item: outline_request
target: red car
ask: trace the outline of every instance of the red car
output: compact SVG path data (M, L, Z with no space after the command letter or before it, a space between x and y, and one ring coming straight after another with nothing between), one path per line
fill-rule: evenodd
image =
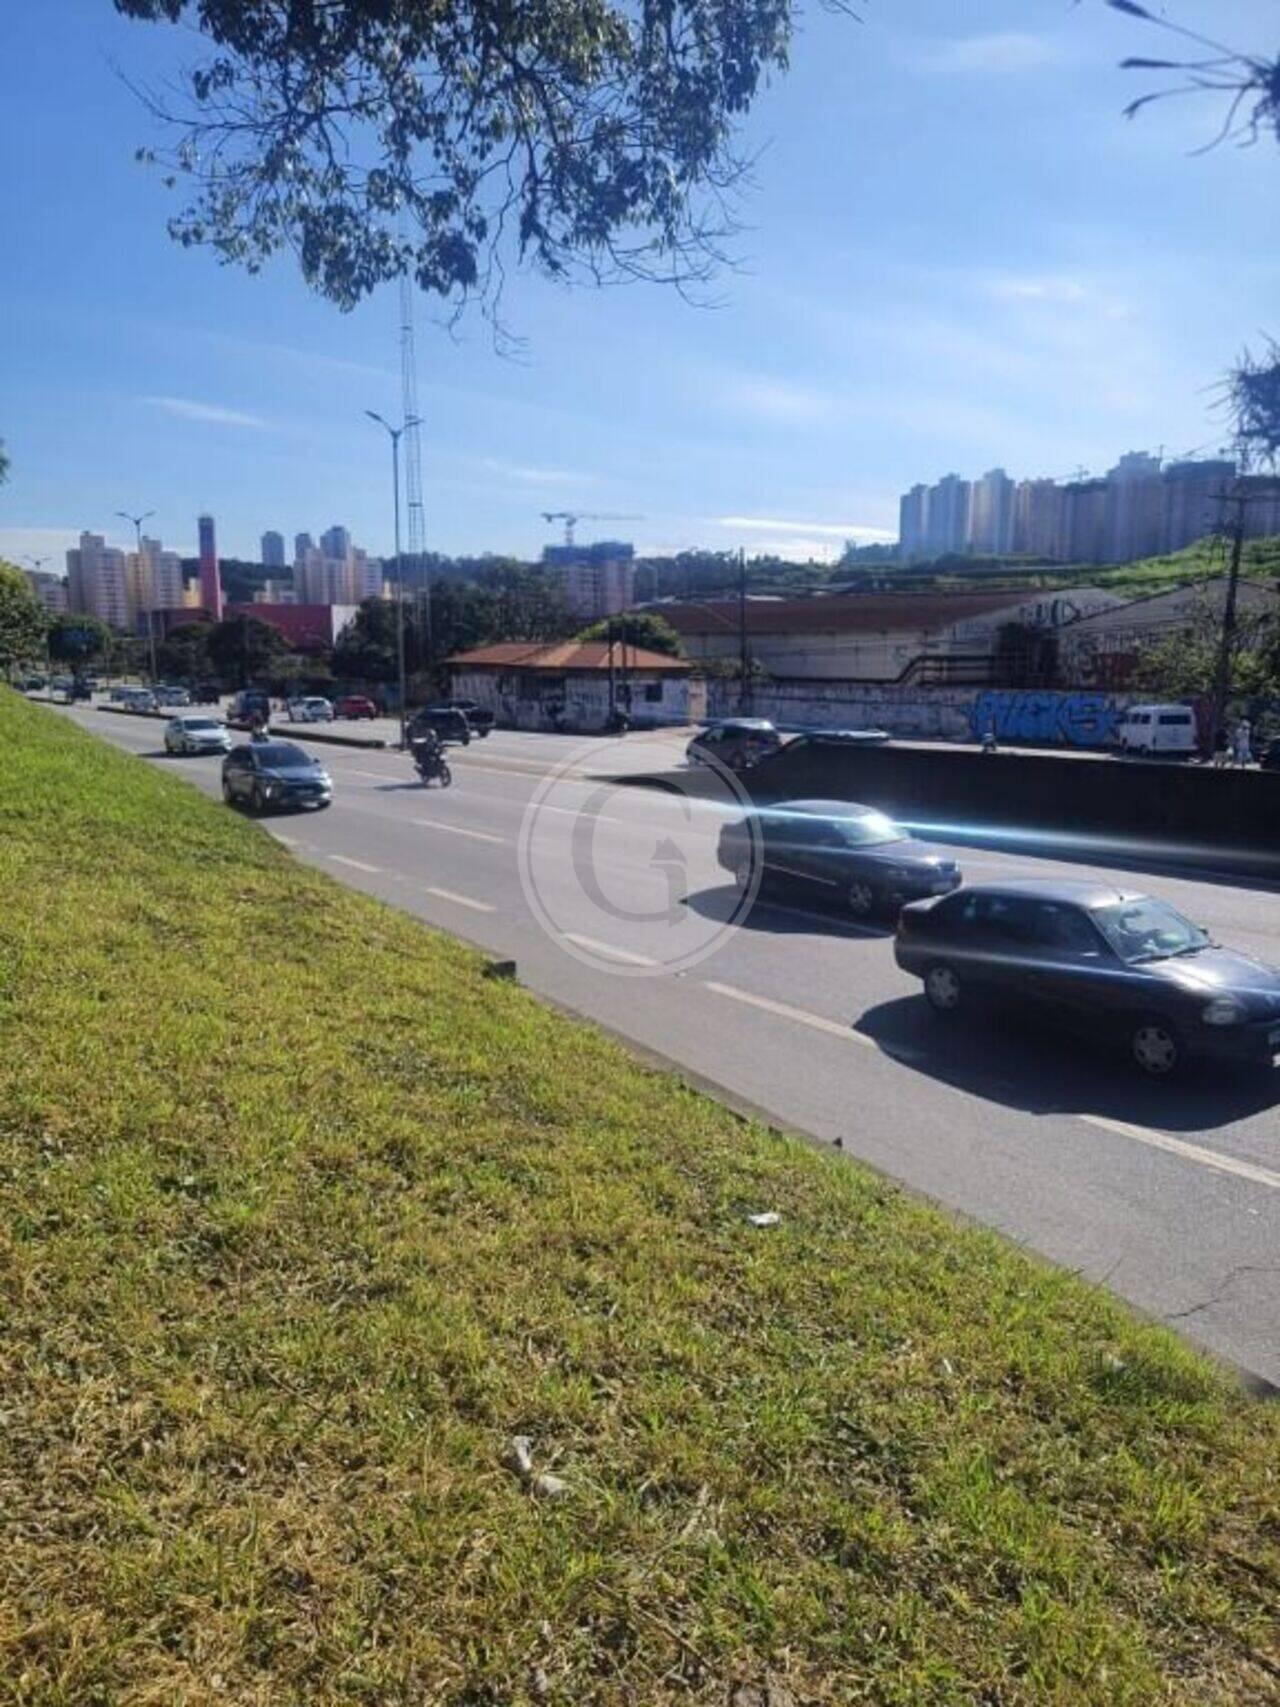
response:
M334 714L336 718L358 719L363 718L373 719L379 715L376 705L368 697L356 695L346 695L337 699L334 705Z

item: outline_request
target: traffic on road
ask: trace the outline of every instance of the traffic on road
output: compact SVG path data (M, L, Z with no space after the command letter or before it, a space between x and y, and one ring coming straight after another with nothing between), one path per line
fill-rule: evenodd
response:
M1280 913L1273 890L1203 874L1143 875L1075 861L921 841L870 802L804 800L716 809L697 881L663 844L703 812L696 794L675 803L633 783L656 750L645 733L584 748L575 738L502 731L451 752L453 789L426 792L414 752L307 747L307 732L234 741L231 753L190 750L167 731L203 714L178 712L170 723L113 716L97 707L67 707L67 715L144 757L177 763L195 784L263 815L264 827L299 856L518 965L521 980L784 1123L807 1131L1067 1264L1101 1276L1141 1307L1172 1320L1191 1310L1190 1331L1228 1357L1280 1380L1280 1280L1273 1261L1280 1225ZM567 826L569 854L551 874L562 926L549 933L531 905L520 860L538 799ZM688 923L715 935L714 954L688 970L665 957ZM715 766L683 766L692 781L706 779ZM592 867L585 880L576 859L588 843Z

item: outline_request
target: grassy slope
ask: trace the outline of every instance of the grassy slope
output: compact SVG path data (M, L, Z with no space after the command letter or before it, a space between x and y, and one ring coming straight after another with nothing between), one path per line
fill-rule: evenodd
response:
M785 1676L800 1702L1267 1700L1280 1694L1274 1607L1280 1583L1280 1426L1167 1336L1134 1324L1106 1298L932 1212L858 1169L746 1125L509 986L482 980L474 954L299 867L252 825L0 689L0 1699L29 1702L724 1702L733 1680ZM563 1501L532 1500L499 1462L515 1430L569 1483ZM761 1232L745 1221L759 1207L780 1210L782 1226Z

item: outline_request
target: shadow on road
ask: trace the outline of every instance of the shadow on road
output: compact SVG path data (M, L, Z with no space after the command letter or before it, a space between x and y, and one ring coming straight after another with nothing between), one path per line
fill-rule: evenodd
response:
M921 997L913 996L887 1002L865 1012L853 1027L911 1068L963 1092L1031 1114L1087 1114L1189 1134L1213 1130L1254 1116L1280 1103L1280 1074L1231 1068L1196 1070L1172 1085L1145 1081L1106 1047L1073 1038L1057 1039L1005 1009L953 1022L938 1020Z
M884 920L852 921L834 908L824 910L818 902L770 893L761 893L746 914L738 917L739 898L737 889L731 884L687 896L685 904L701 916L725 924L733 923L744 929L781 935L812 934L815 930L855 939L892 937L893 927Z

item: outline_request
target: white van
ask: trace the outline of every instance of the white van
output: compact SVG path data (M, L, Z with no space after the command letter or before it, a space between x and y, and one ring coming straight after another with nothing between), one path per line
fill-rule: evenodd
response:
M1116 741L1120 753L1144 753L1173 758L1189 757L1198 751L1199 743L1195 713L1190 706L1176 704L1129 706L1118 726Z

